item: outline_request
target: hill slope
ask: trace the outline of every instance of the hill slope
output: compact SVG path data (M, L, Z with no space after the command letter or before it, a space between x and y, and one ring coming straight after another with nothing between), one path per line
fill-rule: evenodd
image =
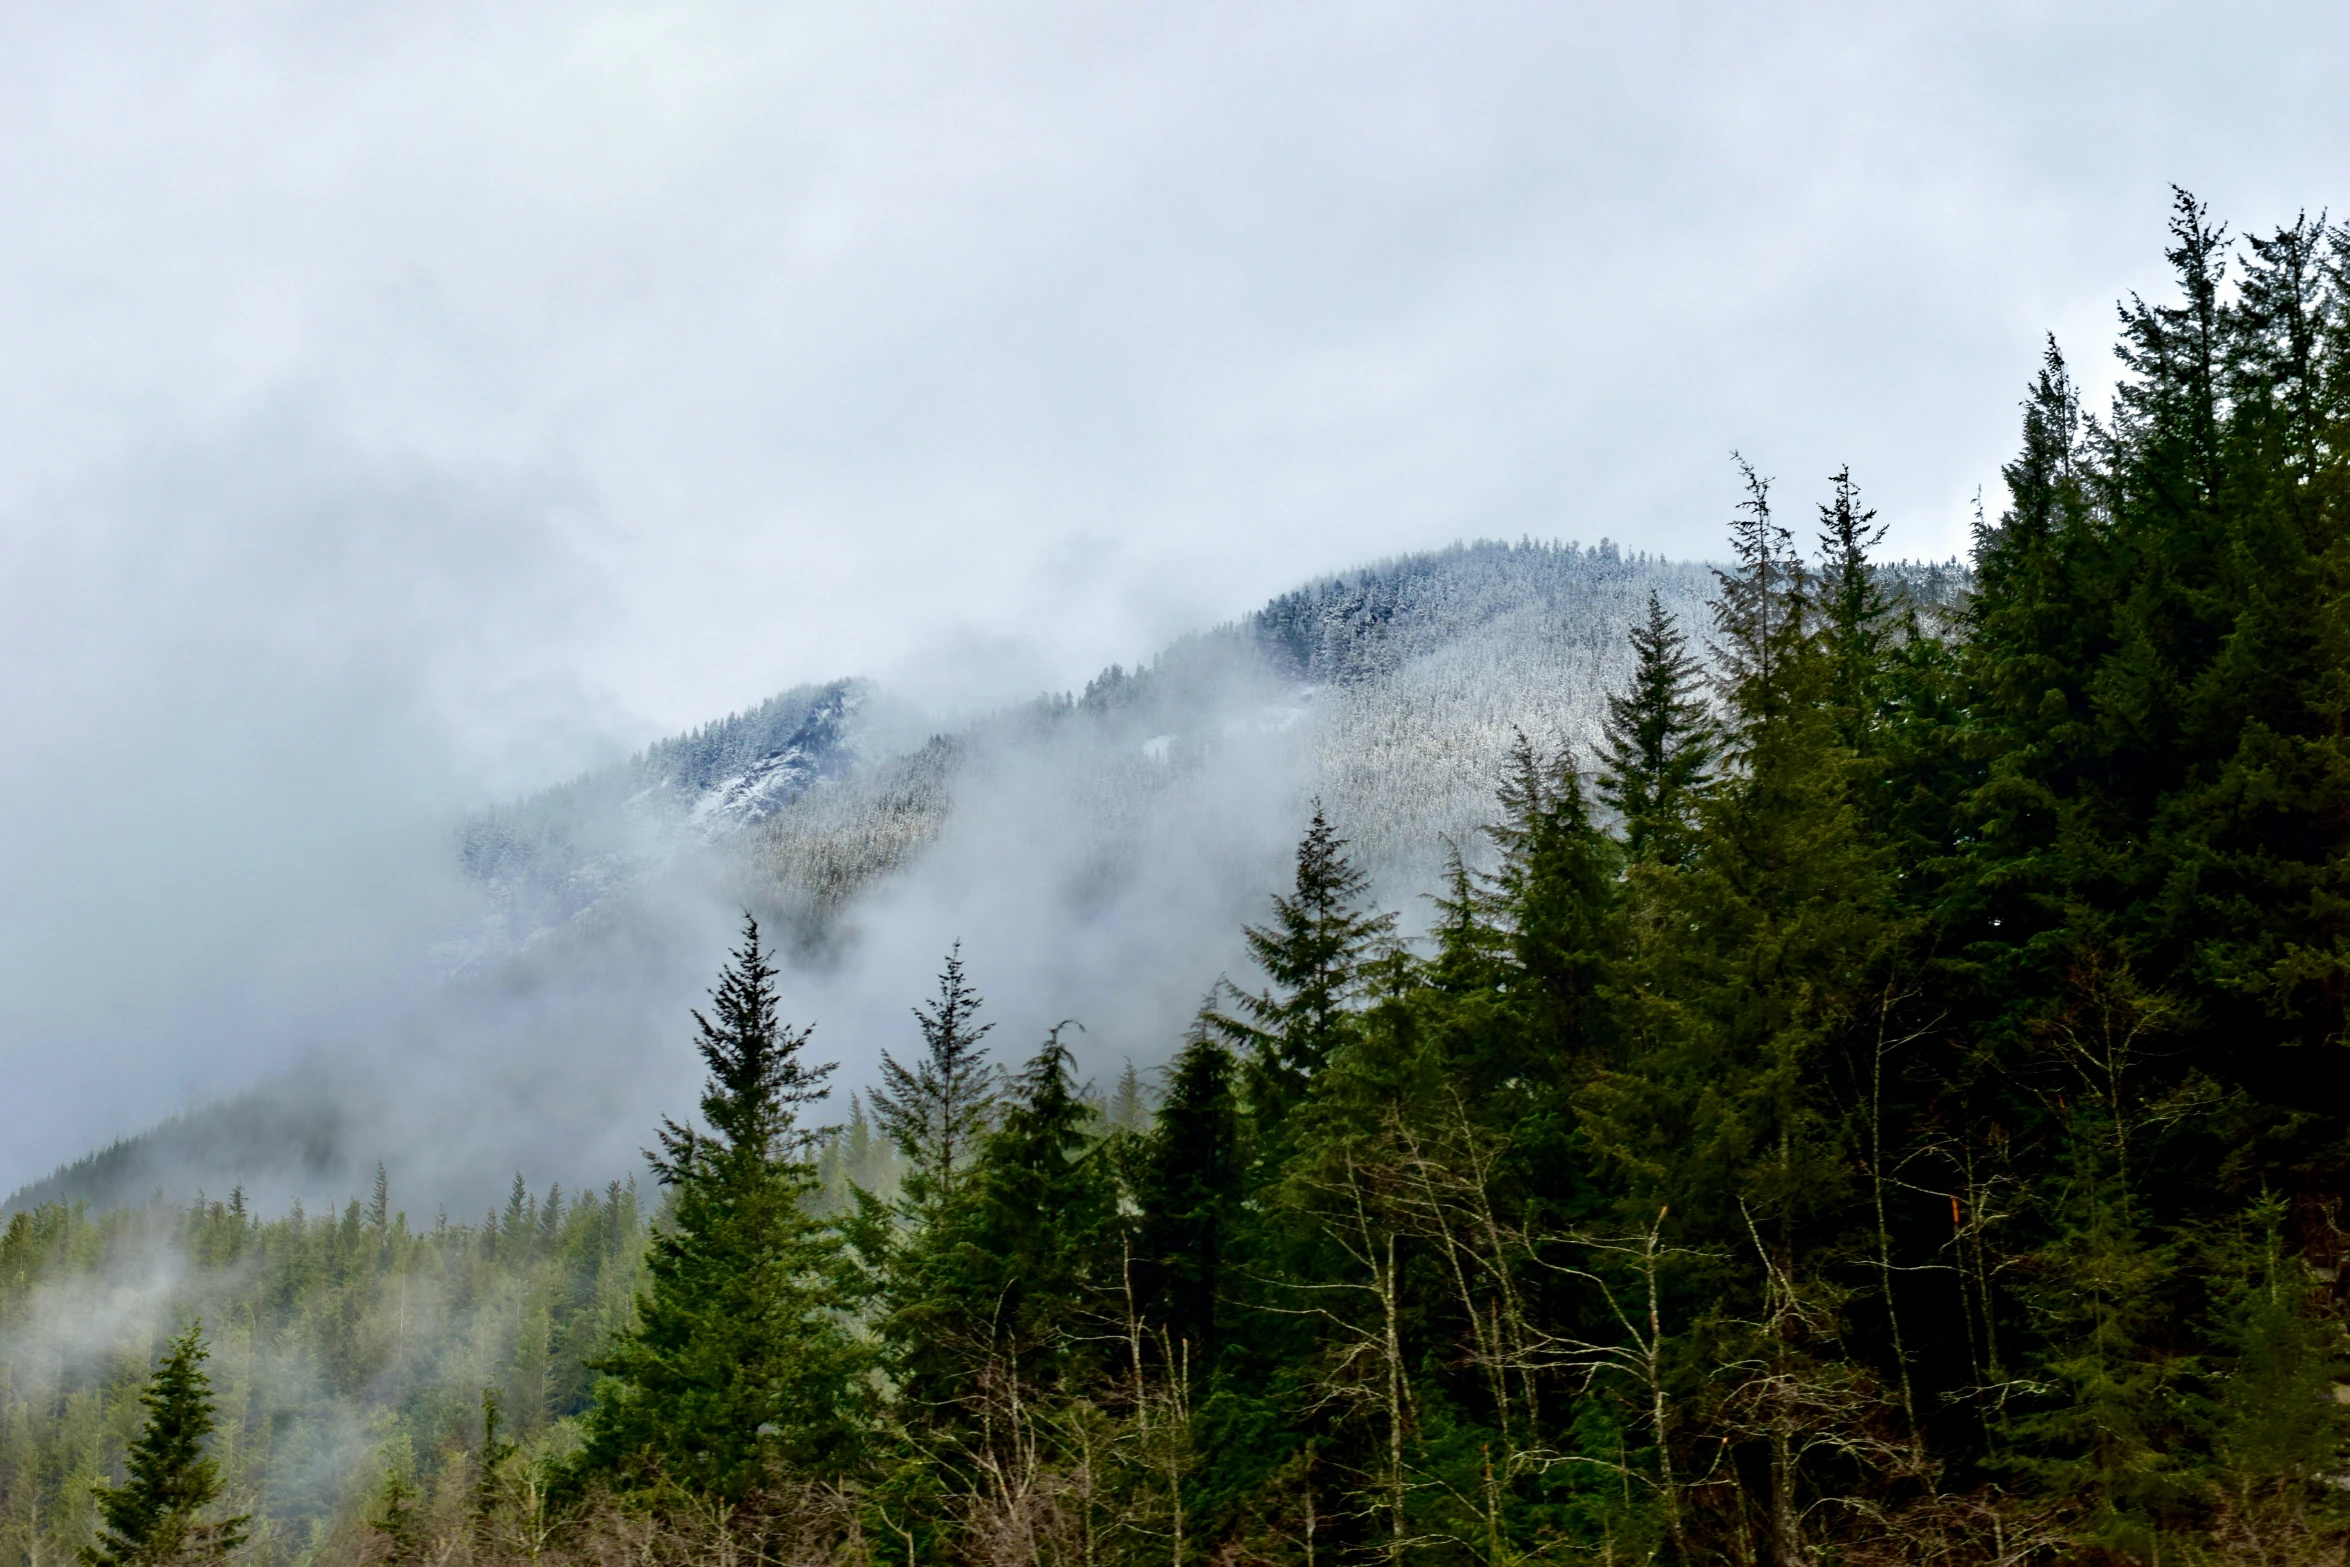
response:
M466 824L456 850L482 895L482 915L440 953L442 980L404 1016L344 1022L303 1077L126 1140L13 1196L118 1203L239 1183L288 1194L355 1191L382 1158L410 1191L473 1203L529 1160L533 1176L594 1185L631 1166L653 1116L691 1101L680 1027L744 907L789 932L787 1000L799 1017L819 1019L845 1088L869 1080L882 1050L907 1046L906 1007L959 940L1011 1042L1075 1017L1091 1070L1164 1060L1208 986L1247 967L1238 932L1282 881L1298 830L1317 799L1353 841L1379 896L1415 929L1451 852L1478 858L1495 782L1515 736L1588 754L1608 696L1628 674L1625 629L1653 591L1693 634L1703 631L1709 568L1568 545L1479 543L1343 571L1283 595L1239 622L1179 640L1144 669L1109 668L1080 694L1050 696L939 736L862 680L805 686ZM1900 569L1909 592L1938 601L1964 586L1952 568Z

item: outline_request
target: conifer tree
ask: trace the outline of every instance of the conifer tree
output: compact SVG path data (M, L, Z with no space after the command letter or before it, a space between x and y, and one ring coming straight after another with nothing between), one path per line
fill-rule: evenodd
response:
M2176 304L2150 305L2135 296L2122 313L2122 339L2116 353L2129 373L2115 394L2116 434L2132 454L2130 476L2144 499L2168 513L2167 543L2172 551L2216 565L2205 552L2218 542L2215 511L2225 492L2224 399L2232 323L2223 296L2229 260L2226 226L2210 223L2208 207L2185 190L2174 188L2169 247L2165 252L2182 296Z
M1644 618L1629 634L1637 665L1628 691L1609 698L1597 793L1621 817L1626 847L1632 860L1677 864L1684 855L1694 807L1714 757L1714 735L1700 667L1686 651L1686 640L1652 589Z
M1741 740L1758 734L1793 701L1799 700L1794 664L1802 655L1810 583L1789 531L1777 521L1770 502L1771 481L1735 452L1733 457L1746 491L1730 529L1732 567L1714 571L1718 589L1715 606L1717 685L1734 713L1729 740L1734 755Z
M536 1228L536 1243L541 1252L552 1250L558 1241L564 1217L564 1192L560 1182L552 1182L544 1199L538 1206Z
M2288 1248L2286 1203L2269 1193L2218 1234L2209 1259L2216 1284L2213 1328L2219 1375L2214 1399L2213 1488L2220 1494L2224 1521L2246 1544L2275 1546L2315 1521L2338 1539L2345 1520L2338 1479L2350 1440L2350 1409L2334 1391L2350 1374L2350 1340L2336 1315L2311 1309L2312 1281Z
M404 1440L395 1451L387 1454L382 1476L365 1524L381 1544L376 1559L388 1567L403 1567L422 1560L426 1545L419 1506L423 1495L410 1474L411 1455Z
M1503 819L1486 830L1501 851L1501 862L1493 876L1491 906L1505 923L1507 944L1540 1046L1551 1059L1571 1058L1606 1037L1601 994L1619 944L1615 930L1615 848L1592 824L1580 776L1565 750L1543 759L1521 733L1498 793ZM1651 830L1663 831L1665 818L1651 817Z
M1836 1269L1854 1252L1853 1149L1857 1134L1847 1061L1862 1038L1898 935L1882 852L1870 846L1850 789L1851 754L1837 739L1808 577L1771 510L1768 483L1742 462L1747 491L1731 535L1736 566L1720 575L1716 653L1728 714L1725 778L1705 795L1686 872L1641 883L1635 927L1650 933L1632 963L1634 1050L1582 1092L1583 1128L1618 1172L1626 1230L1657 1233L1695 1258L1683 1288L1713 1305L1703 1339L1682 1351L1753 1377L1718 1436L1763 1482L1736 1528L1768 1539L1774 1561L1808 1558L1812 1484L1803 1453L1850 1440L1874 1399L1851 1394L1850 1371L1838 1364L1835 1306L1850 1290Z
M1489 878L1471 869L1456 845L1448 848L1444 890L1428 895L1438 917L1431 935L1436 949L1425 965L1425 978L1435 990L1454 997L1488 996L1505 988L1510 980L1509 932L1499 922Z
M1820 506L1820 553L1819 630L1827 660L1827 698L1841 743L1856 753L1868 751L1882 693L1885 660L1890 640L1892 607L1878 584L1871 554L1886 534L1873 509L1862 508L1848 465L1831 478L1832 498Z
M1234 1061L1228 1048L1203 1025L1195 1028L1168 1071L1166 1091L1148 1135L1136 1177L1138 1289L1148 1319L1188 1351L1189 1362L1204 1369L1212 1365L1220 1343L1219 1305L1241 1200L1243 1175Z
M2001 472L2012 500L1995 525L1978 527L1975 543L1977 590L1967 603L1962 690L1970 710L1963 742L1978 758L1973 776L1956 780L1967 793L1953 804L1953 832L1973 841L1965 863L1953 865L1952 897L1942 912L1958 942L1975 942L1985 996L2051 984L2059 960L2036 953L2042 935L2063 929L2066 793L2095 767L2090 690L2097 666L2112 649L2116 605L2106 582L2111 533L2098 514L2097 495L2108 488L2094 471L2078 396L2063 354L2051 336L2022 406L2022 450ZM2028 963L2035 972L2028 983L2016 965Z
M820 1163L827 1207L836 1212L870 1206L878 1221L888 1221L888 1204L875 1194L886 1193L899 1184L900 1176L894 1148L876 1129L860 1095L850 1095L848 1124L825 1137Z
M170 1343L140 1398L147 1420L127 1455L124 1483L96 1487L102 1528L98 1541L80 1553L85 1567L171 1567L221 1561L245 1542L249 1515L207 1520L202 1516L221 1497L222 1485L217 1462L205 1449L216 1422L199 1325L193 1323Z
M1105 1248L1114 1211L1108 1172L1094 1153L1094 1113L1078 1090L1071 1053L1061 1041L1066 1022L1052 1029L1041 1047L1012 1080L1000 1126L988 1137L973 1173L974 1190L964 1233L999 1269L995 1311L1004 1350L1038 1381L1054 1379L1080 1336L1079 1325L1088 1308L1102 1304L1111 1285Z
M1369 878L1347 853L1347 846L1318 804L1297 851L1292 892L1274 896L1274 920L1268 925L1244 928L1249 951L1272 984L1267 990L1234 995L1235 1015L1211 1013L1208 1020L1249 1053L1245 1067L1251 1115L1268 1126L1278 1124L1349 1032L1349 1007L1374 946L1394 927L1393 914L1368 912L1361 903Z
M1140 1133L1146 1129L1149 1118L1149 1097L1133 1059L1129 1056L1123 1064L1118 1082L1109 1099L1104 1117L1113 1130L1129 1133Z
M2011 502L1996 525L1978 524L1973 546L1978 590L1968 602L1970 645L1978 660L1977 674L2000 704L2001 751L2028 740L2022 730L2051 689L2064 694L2068 713L2077 711L2084 666L2103 620L2080 595L2083 556L2090 553L2093 480L2084 444L2084 418L2065 357L2051 334L2022 407L2023 449L2001 471Z
M874 1117L905 1160L907 1198L917 1208L950 1201L986 1126L997 1098L996 1073L981 1054L981 1042L995 1025L974 1020L984 1001L967 981L958 941L944 960L937 998L914 1009L925 1052L911 1070L883 1051L880 1083L871 1094Z
M802 1057L808 1033L779 1023L775 971L749 918L741 941L713 993L712 1017L694 1012L698 1051L710 1073L699 1105L707 1129L665 1120L651 1163L670 1196L669 1210L649 1249L637 1321L596 1365L605 1377L588 1420L582 1466L627 1478L656 1475L720 1496L740 1497L780 1462L802 1475L839 1472L854 1444L862 1355L847 1328L837 1240L808 1210L817 1179L798 1111L822 1097L830 1066L811 1066Z
M537 1209L523 1175L516 1170L511 1182L507 1202L501 1218L498 1232L503 1245L526 1252L535 1242Z
M998 1123L983 1136L964 1178L882 1262L873 1329L893 1393L892 1414L913 1456L881 1478L883 1502L921 1523L934 1553L953 1526L948 1496L1016 1501L1049 1480L1044 1468L1058 1439L1056 1423L1105 1357L1103 1328L1115 1321L1120 1258L1110 1242L1117 1214L1114 1182L1091 1133L1094 1113L1079 1093L1061 1035L1063 1024L1007 1086Z
M489 1550L507 1482L507 1467L520 1451L518 1444L503 1436L504 1405L495 1387L484 1386L479 1397L482 1438L473 1456L473 1477L467 1509L468 1521L477 1550Z

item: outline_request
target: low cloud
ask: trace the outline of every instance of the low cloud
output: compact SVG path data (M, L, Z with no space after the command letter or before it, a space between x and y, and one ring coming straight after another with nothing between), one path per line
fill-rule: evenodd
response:
M0 625L10 743L0 751L0 1046L12 1074L0 1142L18 1179L168 1111L257 1082L308 1050L354 1051L353 1013L405 1016L404 966L453 909L445 837L461 814L802 681L871 673L952 721L1148 654L1325 569L1469 536L1613 537L1687 559L1711 552L1733 493L1721 454L1737 444L1788 486L1851 461L1906 555L1948 555L2013 441L2015 399L2051 327L2095 384L2116 295L2162 289L2156 241L2174 179L2247 226L2327 203L2350 108L2325 76L2349 25L2335 7L2273 5L2225 36L2121 6L1562 11L1558 6L1096 9L1006 0L971 6L588 5L178 8L105 0L0 22L0 193L12 217L0 288ZM1134 913L1112 900L1059 951L991 958L999 974L1129 962ZM943 878L907 916L904 962L967 922Z

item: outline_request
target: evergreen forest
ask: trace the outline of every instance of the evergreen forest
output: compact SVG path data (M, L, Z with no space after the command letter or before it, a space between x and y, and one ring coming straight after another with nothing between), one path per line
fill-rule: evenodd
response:
M1373 904L1343 821L1317 808L1247 944L1256 967L1215 987L1164 1068L1100 1091L1077 1072L1077 1021L1032 1040L999 1039L959 951L854 1111L837 1107L818 1039L782 1013L773 941L749 920L690 1031L707 1073L700 1104L649 1130L656 1190L513 1192L483 1221L411 1226L385 1186L339 1213L262 1218L230 1200L17 1213L0 1249L0 1561L1069 1564L2333 1563L2350 1559L2350 1036L2350 231L2315 220L2236 238L2182 193L2170 223L2171 293L2122 306L2112 407L2088 410L2054 341L2028 382L2004 510L1979 520L1968 591L1929 599L1876 558L1883 530L1849 470L1796 500L1746 462L1708 624L1650 605L1599 745L1577 753L1522 739L1495 789L1487 843L1457 845L1425 939ZM136 1351L73 1351L137 1288L161 1289L171 1310Z

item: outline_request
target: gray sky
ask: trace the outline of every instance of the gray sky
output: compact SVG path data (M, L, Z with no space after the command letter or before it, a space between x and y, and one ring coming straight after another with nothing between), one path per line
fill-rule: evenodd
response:
M2241 227L2344 201L2349 13L2338 6L1184 4L175 4L0 7L0 963L0 1181L246 1077L297 1046L301 1014L439 909L440 825L455 806L528 786L801 680L867 672L945 708L1067 685L1329 568L1468 535L1556 535L1689 555L1711 551L1733 498L1730 446L1778 476L1797 516L1848 460L1908 554L1957 552L1976 487L1993 491L2041 333L2054 328L2100 385L2116 295L2157 287L2168 183L2188 184Z

